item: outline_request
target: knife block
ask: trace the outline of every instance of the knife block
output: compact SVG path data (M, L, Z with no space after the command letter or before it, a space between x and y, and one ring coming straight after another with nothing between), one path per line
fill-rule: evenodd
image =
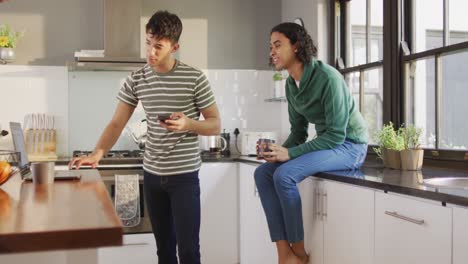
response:
M56 147L56 129L29 129L25 131L25 136L26 150L28 157L29 161L53 161L57 160Z

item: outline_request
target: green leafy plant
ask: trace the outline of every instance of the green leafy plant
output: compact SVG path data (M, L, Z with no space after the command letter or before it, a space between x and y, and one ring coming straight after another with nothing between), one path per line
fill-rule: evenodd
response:
M282 81L283 79L282 73L278 71L274 73L273 76L273 80L276 81Z
M7 48L15 48L17 44L18 39L19 39L25 34L22 32L13 31L10 27L11 26L4 24L6 25L0 25L0 47Z
M399 131L403 139L404 143L404 149L419 149L420 147L420 137L422 133L422 129L417 127L412 124L410 124L402 127L401 127Z
M405 148L404 147L404 140L401 134L401 130L395 130L392 122L388 122L390 123L386 125L384 125L382 129L376 132L375 136L375 140L377 141L379 146L375 148L373 148L377 155L381 158L382 158L382 149L384 148L393 150L400 151Z

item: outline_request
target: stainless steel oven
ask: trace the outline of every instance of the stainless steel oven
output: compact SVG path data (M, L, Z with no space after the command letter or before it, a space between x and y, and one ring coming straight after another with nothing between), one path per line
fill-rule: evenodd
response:
M115 175L132 175L139 174L139 190L140 196L139 200L140 206L140 223L133 227L124 227L124 233L128 234L135 233L147 233L152 232L151 224L148 213L144 197L143 188L143 169L141 168L131 167L127 168L123 167L114 167L114 169L110 166L106 168L98 167L98 169L102 177L104 183L110 195L113 203L115 198Z
M108 152L104 158L100 162L97 168L101 175L104 183L110 195L113 202L115 202L115 175L132 175L139 174L140 212L140 223L133 227L124 227L124 233L128 234L135 233L147 233L152 232L152 229L144 197L143 188L143 170L142 165L144 152L141 150L113 150ZM75 157L86 155L90 155L91 151L74 150L72 155Z

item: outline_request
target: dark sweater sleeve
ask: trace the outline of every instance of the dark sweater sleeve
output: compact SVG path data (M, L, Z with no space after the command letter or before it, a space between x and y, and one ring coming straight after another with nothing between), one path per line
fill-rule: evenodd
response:
M288 105L289 121L291 126L289 135L287 139L283 144L283 147L288 148L294 147L304 143L308 136L308 126L309 122L307 121L305 117L298 113L293 107L289 101Z
M314 139L300 145L288 149L289 155L291 159L295 158L308 152L327 149L332 149L339 145L344 143L346 136L346 130L349 118L349 104L346 92L347 92L347 88L344 82L341 78L330 78L326 85L324 88L321 103L324 110L326 130Z

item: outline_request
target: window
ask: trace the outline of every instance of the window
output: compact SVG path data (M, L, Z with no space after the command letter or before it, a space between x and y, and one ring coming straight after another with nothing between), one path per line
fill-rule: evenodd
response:
M383 0L353 0L351 1L336 1L335 10L336 17L333 19L335 23L335 35L337 44L335 49L338 68L344 76L352 95L364 118L367 122L370 138L370 144L374 143L374 135L376 131L382 127L383 115L383 51L384 47L383 42Z
M450 0L406 0L411 4L407 15L413 23L408 25L406 34L412 36L413 43L409 43L411 54L404 55L403 60L405 64L404 83L406 98L405 103L406 111L405 122L416 124L424 129L424 138L423 147L438 150L448 150L452 151L468 149L468 139L465 134L468 129L468 123L464 121L468 112L468 105L465 100L468 96L468 25L463 10L468 9L468 1ZM420 8L423 4L425 8Z
M330 57L344 77L355 100L369 127L370 136L385 123L391 121L397 126L407 123L412 123L423 128L422 146L426 149L426 157L436 156L444 160L463 160L468 147L468 124L466 117L468 106L465 98L468 98L468 26L466 15L468 8L468 1L464 0L333 0L331 26L335 30L330 39L335 48L331 50ZM371 137L370 143L375 144Z

